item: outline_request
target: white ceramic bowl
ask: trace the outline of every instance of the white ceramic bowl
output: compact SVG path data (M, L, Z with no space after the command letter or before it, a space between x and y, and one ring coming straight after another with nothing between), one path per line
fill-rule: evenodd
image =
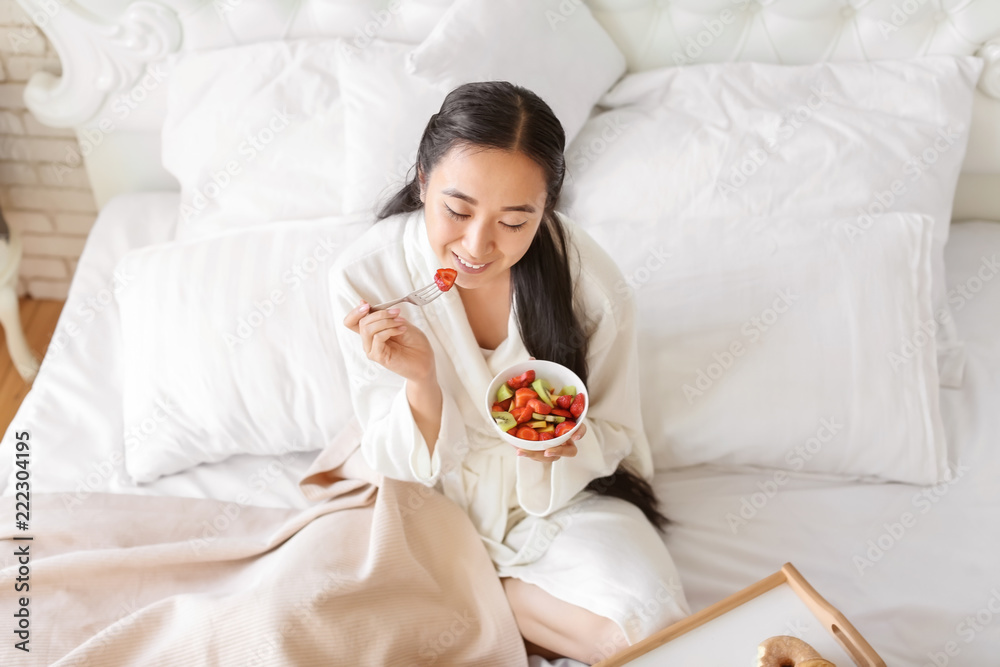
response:
M530 360L513 365L503 370L494 377L489 386L485 396L484 414L500 437L507 443L525 450L540 451L566 443L579 428L586 416L590 403L589 394L581 379L570 369L554 362L542 360ZM570 431L556 438L542 441L532 441L518 438L502 430L496 423L492 416L491 409L496 397L496 392L507 380L520 375L529 370L535 370L536 379L546 379L556 388L560 389L564 386L575 386L578 393L583 393L585 397L584 411L576 421L577 425Z

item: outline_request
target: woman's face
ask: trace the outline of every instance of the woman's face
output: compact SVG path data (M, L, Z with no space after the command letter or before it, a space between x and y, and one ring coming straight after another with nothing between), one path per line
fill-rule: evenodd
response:
M523 153L458 145L451 149L432 170L427 180L420 174L421 192L429 241L442 266L457 270L456 284L462 289L473 289L498 284L497 281L509 279L509 269L525 254L540 224L546 199L546 185L542 168Z

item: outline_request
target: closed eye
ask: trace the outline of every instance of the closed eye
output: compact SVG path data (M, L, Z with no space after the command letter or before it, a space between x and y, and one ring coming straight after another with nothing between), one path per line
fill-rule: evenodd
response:
M454 219L459 220L463 220L472 217L471 215L457 213L445 204L443 205L448 215ZM527 220L517 225L512 225L501 222L501 225L513 231L519 231L527 224Z

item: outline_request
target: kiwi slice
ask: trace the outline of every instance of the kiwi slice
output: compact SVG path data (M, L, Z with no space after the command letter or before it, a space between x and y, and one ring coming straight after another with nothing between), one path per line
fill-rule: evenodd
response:
M552 423L559 423L564 422L566 418L562 416L556 415L542 415L539 413L532 413L532 418L536 420L549 422Z
M502 402L513 396L514 394L513 390L509 387L507 383L503 383L497 391L497 402Z
M561 389L560 395L568 395L575 396L577 392L575 386L566 386Z
M542 379L537 379L530 385L536 392L541 400L552 408L554 405L549 395L548 390L552 388L548 382Z
M494 411L491 413L497 424L504 432L507 432L516 426L517 424L516 420L511 413L507 412Z

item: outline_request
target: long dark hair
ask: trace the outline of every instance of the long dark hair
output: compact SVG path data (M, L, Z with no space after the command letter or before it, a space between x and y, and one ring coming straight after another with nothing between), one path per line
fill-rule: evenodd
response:
M554 213L565 175L565 135L561 124L548 105L532 91L505 81L484 81L461 85L447 95L438 113L432 115L421 137L415 166L417 173L376 212L377 221L396 214L415 211L423 206L420 196L420 174L427 178L439 160L455 145L522 152L543 168L547 185L547 195L541 223L527 252L511 269L512 290L520 334L527 350L533 357L554 361L572 369L586 384L588 376L586 357L587 340L573 304L573 283L569 265L565 230ZM597 493L623 499L639 507L654 526L661 530L669 520L658 510L658 502L650 483L624 465L620 465L612 475L592 480L586 488Z

